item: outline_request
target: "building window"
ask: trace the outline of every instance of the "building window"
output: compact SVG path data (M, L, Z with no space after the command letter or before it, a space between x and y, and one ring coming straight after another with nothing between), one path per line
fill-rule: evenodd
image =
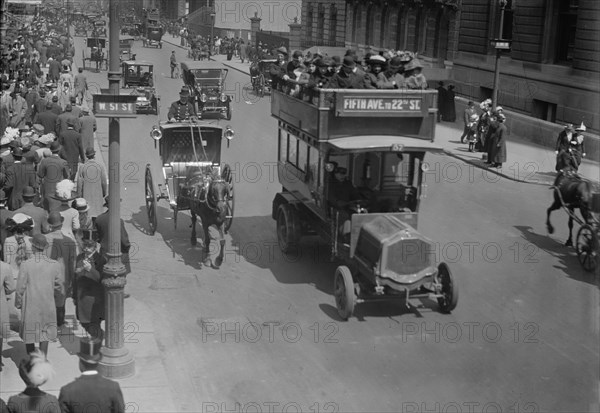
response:
M415 22L414 38L413 47L413 51L417 53L421 51L420 44L420 43L422 36L422 30L423 24L422 26L423 15L422 8L419 8L419 9L416 15Z
M513 0L507 0L507 4L505 8L504 15L503 25L502 30L502 39L513 39L513 17L514 15Z
M397 19L396 42L396 50L405 50L405 32L406 34L405 25L406 23L405 18L406 14L403 9L397 10Z
M329 37L330 45L332 46L336 46L337 44L337 10L336 6L332 4L330 10L330 14L329 21L330 19L329 33Z
M354 43L358 42L357 41L357 33L359 29L360 21L360 6L357 2L354 6L353 11L352 32L351 37L351 41Z
M322 3L319 3L318 7L317 24L316 37L316 41L322 44L324 37L325 12L324 7Z
M533 99L532 116L539 119L550 122L556 122L556 115L557 105L553 103L543 101L535 99Z
M312 41L312 35L313 15L313 8L312 4L309 3L307 7L306 29L306 38L308 41Z
M558 21L555 27L557 32L556 34L557 39L556 63L568 64L572 62L575 45L576 25L577 24L578 0L563 0L559 2L559 10Z
M366 24L365 43L367 45L371 45L373 41L374 20L375 10L373 5L370 5L367 10Z
M381 18L380 36L379 45L379 47L386 48L388 43L387 38L388 26L389 22L388 17L389 9L386 5L382 11Z

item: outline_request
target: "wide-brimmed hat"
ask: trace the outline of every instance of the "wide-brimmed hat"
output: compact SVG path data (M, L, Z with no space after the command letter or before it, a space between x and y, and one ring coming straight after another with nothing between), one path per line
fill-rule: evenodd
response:
M32 247L38 250L43 250L47 248L49 244L45 235L41 234L36 234L31 238L31 243Z
M379 55L371 55L368 60L368 64L373 65L382 65L382 66L386 64L386 60L383 56Z
M90 209L88 204L85 198L76 198L73 202L71 206L75 209L80 212L86 212Z
M64 221L64 217L57 211L54 211L49 214L48 219L47 221L49 226L54 229L55 228L62 226L62 225Z
M413 70L418 68L422 68L424 67L421 63L417 58L415 58L413 59L405 65L405 71L408 71Z
M404 63L401 58L402 57L396 56L392 58L389 65L391 69L397 69L401 67Z
M44 133L45 131L45 129L43 125L39 124L34 124L33 127L33 131L38 134L40 135Z
M56 188L55 193L51 198L58 200L65 201L70 201L76 198L72 194L76 187L74 182L68 179L64 179L56 184Z
M21 233L33 230L34 223L32 218L28 215L21 213L17 213L9 218L5 222L7 230L12 233Z
M21 361L18 368L20 376L26 384L27 386L40 387L53 377L54 373L54 370L42 352L38 350L37 352L32 353L30 357L22 360Z
M277 51L277 52L287 56L288 54L287 49L283 46L282 46L275 50Z
M102 357L100 351L102 341L100 339L84 338L80 340L80 350L77 354L80 359L85 362L91 364L98 364Z

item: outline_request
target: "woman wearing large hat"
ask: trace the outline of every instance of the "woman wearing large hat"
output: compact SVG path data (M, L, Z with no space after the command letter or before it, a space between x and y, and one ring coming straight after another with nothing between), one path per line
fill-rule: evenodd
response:
M422 73L423 66L417 58L414 58L404 66L404 74L407 79L407 87L410 89L427 89L428 87L427 81L425 77Z
M74 232L80 228L79 217L79 212L70 206L70 202L77 198L72 195L75 189L75 185L73 181L66 179L57 184L54 199L61 201L61 205L57 208L57 210L63 218L62 233L76 242L76 238Z
M26 385L25 390L17 395L12 396L9 398L7 406L10 412L27 412L31 411L60 412L60 405L56 397L39 389L39 387L45 384L54 374L54 370L43 353L36 351L27 358L22 360L19 365L19 373Z
M6 224L7 230L11 235L6 238L4 242L4 261L10 265L15 275L17 274L22 263L32 256L31 236L34 225L33 219L28 215L21 213L16 213L15 215L7 219Z

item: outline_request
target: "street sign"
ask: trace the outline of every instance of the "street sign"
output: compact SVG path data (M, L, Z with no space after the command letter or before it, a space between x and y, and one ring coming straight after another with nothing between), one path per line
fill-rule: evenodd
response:
M121 117L136 117L136 106L137 96L133 95L103 95L95 94L93 98L94 113L95 117L106 117L110 118Z
M490 41L491 45L498 50L510 50L511 46L512 40L508 39L494 39Z
M426 116L428 109L421 95L406 95L400 96L396 95L372 97L363 96L351 93L345 94L339 93L336 99L336 116L345 117L421 117Z

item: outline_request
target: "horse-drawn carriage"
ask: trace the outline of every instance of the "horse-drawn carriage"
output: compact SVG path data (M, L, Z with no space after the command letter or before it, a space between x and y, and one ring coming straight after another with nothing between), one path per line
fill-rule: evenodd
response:
M224 129L219 125L192 121L172 122L163 122L152 128L150 135L158 146L164 181L164 187L158 183L158 197L156 194L152 176L152 166L147 164L145 172L145 200L151 234L155 233L158 223L156 205L159 200L166 199L174 213L174 224L176 229L178 211L190 210L192 221L192 245L196 244L196 215L200 216L205 235L205 252L209 247L208 227L214 221L227 233L232 223L234 211L234 195L231 168L221 162L222 139L225 138L228 142L234 137L234 131L228 126Z
M272 85L271 76L269 72L269 69L272 64L277 62L276 58L271 57L259 59L251 65L250 69L251 83L254 91L258 96L262 97L266 92L270 92Z
M448 265L436 261L434 243L417 231L419 205L422 197L423 172L427 170L426 153L442 153L443 149L433 143L436 123L436 91L342 90L318 90L310 103L276 90L272 91L271 112L278 121L278 176L284 190L273 199L272 216L276 223L278 243L284 253L299 248L301 236L316 234L327 240L333 257L343 261L334 274L334 294L340 318L349 319L356 304L369 300L404 298L409 306L409 298L435 298L442 312L451 312L458 303L458 287Z
M189 87L198 106L198 115L202 117L208 113L216 114L230 121L232 114L231 102L232 98L225 93L225 81L228 73L228 69L223 67L220 63L212 62L185 61L181 62L182 76L185 85Z
M133 36L125 35L120 35L119 38L119 45L120 55L121 61L123 61L125 56L123 55L126 55L127 59L132 59L132 54L131 50L133 46L135 40Z
M146 30L146 35L143 41L143 47L151 47L162 48L162 44L163 28L159 26L148 26Z
M93 31L92 35L95 37L107 37L107 30L106 25L107 27L107 22L104 20L97 20L93 22Z
M105 53L106 47L106 38L90 37L86 39L87 49L82 49L83 61L83 70L108 70L108 58Z

